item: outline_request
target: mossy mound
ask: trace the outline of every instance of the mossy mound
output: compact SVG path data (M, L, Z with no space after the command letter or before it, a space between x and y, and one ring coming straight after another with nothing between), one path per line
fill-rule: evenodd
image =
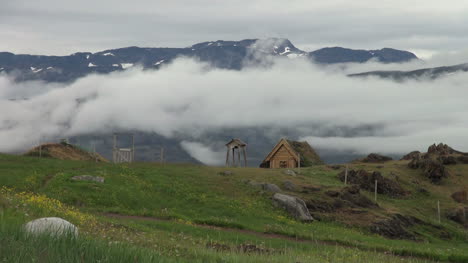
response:
M47 143L35 147L30 150L23 155L30 156L38 156L58 159L63 160L73 160L88 161L107 162L109 161L97 153L92 153L78 147L74 145L66 143Z

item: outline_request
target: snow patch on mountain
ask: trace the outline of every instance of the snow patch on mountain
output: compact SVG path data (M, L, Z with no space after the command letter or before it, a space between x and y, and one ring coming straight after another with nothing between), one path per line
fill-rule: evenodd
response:
M121 63L122 68L125 69L129 68L134 66L134 64L132 63Z
M281 52L280 55L283 55L291 52L291 51L290 47L285 47L284 52Z
M97 65L96 65L91 62L88 64L88 67L97 67Z
M155 63L154 64L155 66L159 65L165 61L166 60L161 60Z
M30 67L30 69L33 73L37 73L43 70L44 69L40 68Z
M103 56L115 56L113 53L109 52L105 53L104 52Z

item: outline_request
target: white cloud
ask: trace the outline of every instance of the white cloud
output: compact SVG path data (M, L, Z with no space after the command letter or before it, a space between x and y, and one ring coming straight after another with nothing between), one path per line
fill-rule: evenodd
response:
M180 144L181 144L182 148L188 152L192 157L201 162L208 165L218 165L216 166L222 165L224 160L225 152L216 151L212 149L209 147L197 142L182 141Z
M322 70L303 60L279 60L270 68L250 68L240 71L208 69L207 65L186 59L180 59L158 71L144 71L138 68L123 72L100 76L88 76L69 85L60 86L32 82L19 84L13 83L4 77L0 77L0 152L24 150L41 138L73 136L90 133L110 133L117 129L129 129L157 133L168 137L187 138L183 146L191 155L205 163L219 163L218 153L207 146L197 144L205 134L233 128L248 128L260 127L273 130L284 128L295 130L299 135L320 148L340 151L351 150L362 153L373 151L389 153L402 153L410 150L423 148L432 143L443 141L460 150L468 151L468 139L465 135L468 128L467 88L468 74L464 73L454 74L435 81L411 81L396 83L388 80L349 78L338 71ZM27 95L28 100L8 100Z

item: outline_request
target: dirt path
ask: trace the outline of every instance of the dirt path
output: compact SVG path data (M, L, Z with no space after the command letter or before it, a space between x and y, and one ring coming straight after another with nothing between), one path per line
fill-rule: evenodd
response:
M291 241L295 242L333 246L338 246L347 248L358 249L363 251L367 251L381 253L388 255L392 255L404 259L423 259L429 262L434 262L429 258L421 256L404 256L395 254L389 250L378 248L368 248L360 246L356 246L345 244L339 242L320 240L314 240L295 237L279 234L260 232L252 230L224 227L215 226L202 224L192 224L194 226L207 229L211 229L221 231L235 233L249 234L258 237L279 239ZM143 220L148 221L169 222L174 220L168 219L142 216L124 215L113 213L104 213L103 215L110 218Z

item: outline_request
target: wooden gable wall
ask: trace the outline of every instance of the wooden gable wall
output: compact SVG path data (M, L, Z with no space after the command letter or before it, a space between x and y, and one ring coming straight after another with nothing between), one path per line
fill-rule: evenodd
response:
M281 145L277 152L271 157L270 162L270 168L296 168L297 166L297 162L295 156L287 149L285 145ZM281 167L282 165L286 165L286 167Z

